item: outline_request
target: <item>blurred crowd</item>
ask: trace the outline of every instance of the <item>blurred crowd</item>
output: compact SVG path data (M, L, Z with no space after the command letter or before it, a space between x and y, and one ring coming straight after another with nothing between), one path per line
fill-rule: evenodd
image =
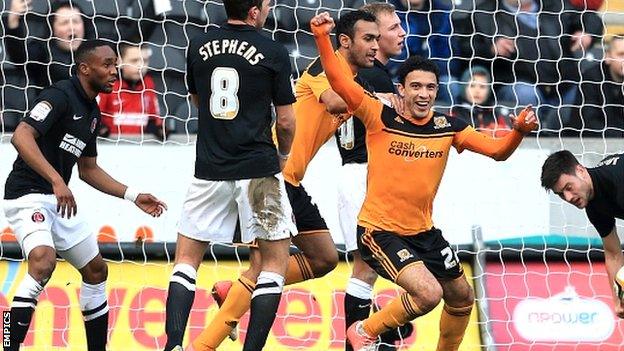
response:
M605 36L605 25L598 10L602 2L596 0L387 0L396 7L406 33L404 51L401 56L390 64L391 70L412 54L432 58L439 66L441 73L437 109L465 119L477 128L493 135L503 135L509 128L509 114L529 104L537 107L542 135L597 137L624 137L624 36ZM74 52L84 38L109 39L119 52L120 78L111 94L100 96L98 101L104 119L99 135L115 140L128 136L140 136L141 140L162 142L173 133L188 134L197 131L197 110L188 102L185 81L185 50L191 37L225 20L224 8L219 1L123 0L108 1L70 0L53 1L7 0L2 15L2 112L0 119L3 132L11 131L29 107L29 102L43 87L72 75ZM321 10L328 10L335 16L370 2L365 0L273 0L274 7L264 32L285 44L291 53L293 74L296 78L317 54L309 29L309 19Z

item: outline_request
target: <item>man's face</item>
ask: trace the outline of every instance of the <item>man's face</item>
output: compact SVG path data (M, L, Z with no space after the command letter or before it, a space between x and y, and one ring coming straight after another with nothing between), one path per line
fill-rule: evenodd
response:
M260 10L260 12L256 21L256 28L259 29L263 28L268 17L271 5L271 0L263 0L262 3L262 7Z
M77 49L84 37L84 25L81 13L77 8L61 7L55 14L53 24L53 33L54 37L58 38L57 42L60 47L68 51L73 51Z
M589 198L591 190L589 182L583 174L584 174L582 166L577 166L573 175L566 174L562 174L553 187L552 191L565 201L575 206L580 209L584 209L587 205L590 199Z
M414 70L405 77L405 83L398 86L400 94L404 97L405 109L411 113L412 117L419 119L425 118L428 116L437 96L438 88L438 83L435 74L431 72L419 70Z
M133 81L140 81L147 71L149 64L149 49L142 49L138 47L130 47L125 49L124 53L121 58L121 66L122 76L126 79Z
M404 40L406 33L401 26L401 22L396 13L381 12L377 17L377 21L380 33L379 44L379 50L381 54L388 58L399 55L401 52L404 45Z
M422 8L425 0L401 0L402 3L405 8L412 10L417 10Z
M488 97L489 93L489 88L487 79L482 75L474 75L466 88L466 98L468 102L474 104L481 105L485 103Z
M375 56L379 47L378 43L379 31L377 24L374 22L360 20L356 22L354 29L354 40L348 39L348 46L349 59L351 63L356 65L359 67L372 67L374 64Z
M96 48L94 52L90 56L86 63L82 63L87 65L88 79L90 86L97 92L110 93L118 77L117 70L117 54L108 46L101 46Z
M624 77L624 40L616 39L611 44L610 49L607 53L606 60L606 64L609 66L612 73L617 75L620 77Z

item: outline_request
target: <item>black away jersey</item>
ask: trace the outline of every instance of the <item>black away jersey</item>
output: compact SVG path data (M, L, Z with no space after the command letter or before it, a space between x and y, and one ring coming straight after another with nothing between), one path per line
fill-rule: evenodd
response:
M604 159L594 168L587 168L592 180L594 191L594 197L588 204L586 208L586 212L590 221L595 227L601 237L607 236L611 232L615 225L615 218L624 219L624 154L616 154L608 156Z
M45 158L61 176L67 185L70 180L73 167L81 156L93 157L97 156L96 143L96 132L100 119L100 111L94 98L90 101L76 76L66 80L62 80L43 90L34 102L33 107L22 121L32 126L40 135L36 140L37 144ZM24 195L32 193L53 194L52 185L28 166L22 158L18 156L8 177L5 186L5 199L15 199Z
M199 95L199 124L196 152L195 177L207 180L229 180L258 178L278 173L280 169L277 155L271 132L272 118L271 104L278 106L292 104L295 100L292 89L290 60L287 52L283 45L263 36L253 26L225 24L220 28L212 29L191 40L187 54L187 81L190 93Z

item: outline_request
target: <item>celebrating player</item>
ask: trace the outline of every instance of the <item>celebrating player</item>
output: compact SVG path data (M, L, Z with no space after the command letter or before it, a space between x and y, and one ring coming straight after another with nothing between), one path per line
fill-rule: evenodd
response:
M613 282L619 269L624 266L624 260L615 222L615 218L624 219L624 154L616 154L606 157L595 168L587 168L580 164L571 151L563 150L554 153L547 158L542 167L541 183L544 188L552 191L565 201L581 209L585 209L587 216L598 232L602 239L605 257L605 264L609 281ZM614 291L615 312L619 318L624 318L624 309L623 302Z
M356 321L364 319L369 315L372 301L372 289L378 274L363 261L357 249L357 217L365 197L367 165L367 154L365 138L366 131L361 121L354 117L350 117L340 128L336 136L338 147L343 164L339 180L338 193L338 213L346 250L353 255L352 275L347 285L344 302L345 314L345 327L347 328ZM360 10L371 13L375 16L380 35L378 41L379 48L376 53L373 67L359 69L357 73L358 80L366 83L375 93L394 94L396 90L390 74L386 66L390 58L400 54L404 44L404 38L406 34L392 4L380 2L365 5ZM379 350L394 349L394 343L397 339L406 338L413 326L408 323L402 329L399 336L395 331L382 334ZM342 100L341 112L347 111L346 103ZM350 344L346 343L345 347L347 351L351 350ZM325 83L329 90L329 84L325 78Z
M474 294L463 273L460 262L439 229L435 228L431 219L433 201L442 177L451 145L460 152L466 149L500 160L506 160L519 145L525 135L537 127L536 117L530 107L524 110L514 122L514 131L500 139L494 139L479 132L462 121L431 111L438 89L438 67L430 61L417 57L410 57L399 69L399 92L403 97L404 111L401 115L364 91L352 78L352 72L346 71L333 51L329 36L335 22L325 11L311 19L311 26L326 75L333 89L343 98L354 115L361 119L367 130L366 141L369 155L367 193L358 221L363 233L357 240L362 259L382 276L395 282L407 291L364 321L357 322L348 328L347 337L355 350L374 350L380 334L425 314L432 310L444 297L445 303L440 323L440 337L437 350L457 350L465 332L474 300Z
M327 226L318 209L301 183L310 162L324 143L330 139L343 120L343 116L331 114L346 111L343 100L330 87L318 58L311 64L298 81L296 87L297 100L294 107L297 124L291 155L288 159L283 172L286 182L286 189L292 206L299 235L291 240L302 251L290 257L286 279L286 284L291 284L323 276L336 267L338 259L337 252ZM242 274L227 292L228 282L221 282L215 285L214 290L217 301L224 300L220 310L211 323L193 343L195 350L207 351L216 349L249 308L250 291L254 285L258 270L252 254L250 269ZM356 72L361 67L371 67L378 47L377 40L379 33L373 14L360 11L346 13L341 19L337 31L337 40L340 46L337 52L340 64Z
M243 350L260 350L264 345L275 316L280 299L288 262L290 236L296 234L280 166L289 155L295 127L292 104L295 100L290 79L291 68L287 51L283 46L261 35L258 30L263 27L270 9L270 0L224 0L228 21L220 28L211 30L191 40L187 53L187 81L192 100L199 110L199 128L195 169L195 178L189 188L179 226L174 268L171 276L166 306L166 326L167 342L165 350L180 350L187 321L194 298L196 274L209 242L232 242L238 217L242 230L242 240L247 243L257 238L262 262L255 289L251 289L251 324L255 328L249 329ZM272 119L271 104L275 105L278 151L272 141L271 130Z
M6 182L4 208L6 218L14 231L28 263L28 272L17 287L11 306L10 345L4 345L6 350L18 350L26 335L39 296L55 268L57 253L81 272L83 282L80 290L79 301L85 323L88 350L105 350L107 340L108 308L105 287L107 276L107 267L99 252L96 237L78 213L77 204L68 186L73 167L77 161L80 178L93 187L107 194L129 200L145 212L155 217L160 216L166 205L151 195L140 193L116 181L97 164L96 131L101 118L95 98L100 92L110 93L117 78L117 55L105 42L95 40L83 42L76 52L77 75L67 80L60 81L42 91L28 115L18 126L11 140L19 154Z

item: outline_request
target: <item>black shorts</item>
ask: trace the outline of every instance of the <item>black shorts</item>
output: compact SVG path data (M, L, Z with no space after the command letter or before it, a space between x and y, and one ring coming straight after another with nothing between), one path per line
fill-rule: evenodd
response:
M444 238L441 231L435 228L412 236L407 236L385 231L375 231L358 226L358 246L362 259L381 276L394 282L402 270L408 266L417 263L422 262L437 280L450 280L460 277L463 273L463 269L455 252Z
M316 205L312 203L312 198L307 193L303 185L295 186L286 181L285 185L287 193L292 209L297 229L299 233L322 231L328 231L328 228Z

